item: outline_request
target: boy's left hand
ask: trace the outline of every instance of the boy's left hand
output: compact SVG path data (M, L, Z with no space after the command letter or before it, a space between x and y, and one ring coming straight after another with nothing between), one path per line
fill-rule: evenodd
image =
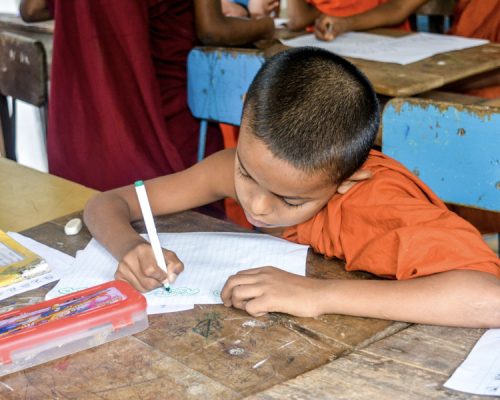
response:
M273 267L263 267L241 271L229 278L221 291L221 297L226 307L232 306L246 311L253 316L261 316L269 312L280 312L302 317L314 317L320 315L321 290L325 285L325 281L296 275Z

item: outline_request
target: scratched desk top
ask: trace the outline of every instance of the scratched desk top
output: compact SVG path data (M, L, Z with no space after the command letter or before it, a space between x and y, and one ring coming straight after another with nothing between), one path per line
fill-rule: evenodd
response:
M441 384L464 357L482 330L458 330L420 326L381 320L334 315L328 315L315 319L297 318L277 313L255 319L241 311L219 305L200 305L191 311L149 316L150 327L144 332L0 378L0 399L84 398L89 399L223 398L237 399L249 396L266 399L295 398L331 398L332 393L339 393L340 398L395 398L397 394L412 398L438 398L444 394ZM74 214L23 231L25 235L72 255L91 239L85 228L78 236L68 237L63 234L63 226ZM159 219L158 230L164 232L199 231L243 231L234 225L193 212L186 212ZM339 278L370 279L369 274L345 272L340 262L327 260L311 251L307 259L307 274L323 278ZM47 287L0 301L0 312L42 300ZM404 385L414 381L414 388L410 393ZM436 357L437 348L443 353L442 357ZM136 225L136 230L143 231L143 225Z

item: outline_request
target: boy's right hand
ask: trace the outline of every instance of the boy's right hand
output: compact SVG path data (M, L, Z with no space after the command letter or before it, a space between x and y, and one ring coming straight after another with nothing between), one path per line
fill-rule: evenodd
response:
M183 263L179 260L174 252L163 249L163 252L167 266L168 274L163 271L158 265L155 259L152 247L149 243L140 243L129 251L121 260L115 273L115 279L120 280L125 280L138 290L142 292L147 292L162 286L164 282L174 282L178 274L182 272L184 268Z

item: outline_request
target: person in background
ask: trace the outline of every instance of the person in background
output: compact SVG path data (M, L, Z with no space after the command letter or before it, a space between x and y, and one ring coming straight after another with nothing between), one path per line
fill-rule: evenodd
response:
M236 17L251 17L255 18L268 16L275 17L277 16L279 10L280 0L274 0L221 0L222 8L224 15Z
M288 27L292 30L302 30L309 26L314 24L315 35L320 39L329 41L341 34L346 32L370 29L380 27L393 27L409 31L410 27L407 17L428 0L288 0Z
M225 17L222 12L220 0L169 1L163 0L111 0L104 2L93 0L21 0L20 15L27 21L40 21L55 17L55 26L49 109L48 150L49 172L100 191L124 185L139 179L147 179L185 169L196 162L199 122L191 114L187 105L187 78L186 65L188 52L197 44L222 45L241 45L273 37L274 29L272 18L246 19ZM210 126L207 138L207 155L222 148L222 139L217 126Z
M500 42L500 0L458 0L454 10L453 22L451 27L449 33L455 35L473 38L485 39L496 43ZM500 98L500 68L491 72L479 75L467 80L458 82L448 88L467 94L492 99L496 99Z

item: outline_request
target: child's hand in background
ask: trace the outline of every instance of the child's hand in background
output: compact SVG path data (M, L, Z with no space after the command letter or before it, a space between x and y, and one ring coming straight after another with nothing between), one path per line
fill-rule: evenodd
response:
M148 243L140 243L126 254L119 263L117 270L115 274L115 279L127 281L138 290L142 292L147 292L161 286L167 281L173 284L178 274L182 272L184 268L183 263L179 260L174 252L163 249L163 253L167 265L168 275L157 265L151 245Z
M279 9L279 4L280 4L279 0L249 0L248 5L248 9L252 17L273 16L273 17L276 15L270 15L273 13L277 13Z
M315 22L314 31L316 38L326 41L331 41L343 33L350 31L349 23L347 18L343 18L325 15L323 14L317 18Z
M233 306L246 311L253 316L261 316L269 312L280 312L302 317L314 317L321 314L321 290L325 285L325 281L296 275L274 267L264 267L241 271L237 274L230 277L224 286L220 296L227 307Z
M242 6L229 0L221 0L221 5L223 14L228 17L248 17L248 11Z

